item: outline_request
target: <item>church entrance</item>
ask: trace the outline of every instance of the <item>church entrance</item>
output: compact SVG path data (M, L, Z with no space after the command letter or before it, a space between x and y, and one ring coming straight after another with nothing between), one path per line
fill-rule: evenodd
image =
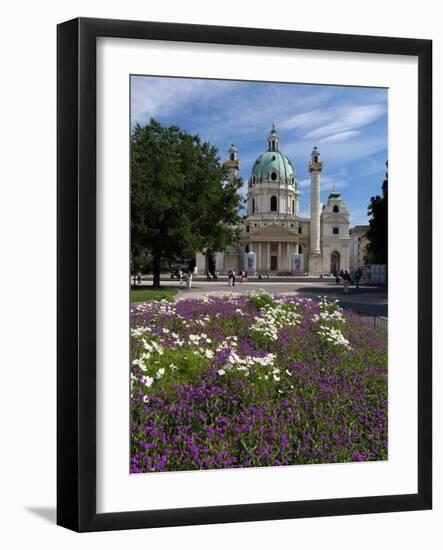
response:
M339 252L335 251L331 253L331 256L330 273L334 275L339 273L340 269L340 256Z
M271 271L277 271L278 267L278 257L273 255L271 255Z

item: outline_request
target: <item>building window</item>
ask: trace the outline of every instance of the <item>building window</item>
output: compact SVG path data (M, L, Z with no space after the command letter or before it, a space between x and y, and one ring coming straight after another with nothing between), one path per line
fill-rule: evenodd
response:
M292 200L292 214L296 213L295 212L295 200Z
M299 252L301 255L303 252L303 246L301 245L298 246Z
M250 227L248 224L246 227L246 232L250 233L248 232L250 232Z
M248 253L249 253L249 245L246 245L245 248L245 252Z
M302 234L302 226L299 226L298 229L298 233L301 234Z
M332 228L332 232L334 235L338 235L339 233L339 229L338 227L334 227Z
M252 213L255 213L255 198L253 198L252 201Z
M291 224L291 227L294 227L294 224Z
M235 156L234 153L231 153L231 161L234 161L235 160Z
M271 178L274 182L277 178L277 174L274 172L272 172L271 174Z
M277 211L277 198L276 196L272 196L271 198L270 205L270 210L273 211Z
M333 206L333 211L334 213L338 213L339 211L339 207L336 205Z

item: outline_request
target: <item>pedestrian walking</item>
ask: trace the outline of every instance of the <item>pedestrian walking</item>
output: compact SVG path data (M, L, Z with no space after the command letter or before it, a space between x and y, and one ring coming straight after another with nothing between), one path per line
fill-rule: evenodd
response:
M347 270L343 273L342 277L344 282L344 294L348 294L349 292L349 287L351 280L350 274L349 274Z
M235 268L232 272L232 286L235 286L236 277L236 273Z
M231 269L228 273L228 286L232 286L232 271Z

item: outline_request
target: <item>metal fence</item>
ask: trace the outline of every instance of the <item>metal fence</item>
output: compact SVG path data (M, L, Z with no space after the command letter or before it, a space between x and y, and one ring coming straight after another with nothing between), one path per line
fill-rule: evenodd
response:
M373 327L383 331L386 332L388 331L388 319L387 317L375 316L360 316L360 317L364 322Z

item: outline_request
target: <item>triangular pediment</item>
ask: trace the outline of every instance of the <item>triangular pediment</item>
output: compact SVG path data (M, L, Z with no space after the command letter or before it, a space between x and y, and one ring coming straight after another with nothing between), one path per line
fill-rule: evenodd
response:
M288 238L288 237L292 238L296 237L296 233L277 223L273 223L264 227L261 227L254 231L250 232L250 239L261 238Z

